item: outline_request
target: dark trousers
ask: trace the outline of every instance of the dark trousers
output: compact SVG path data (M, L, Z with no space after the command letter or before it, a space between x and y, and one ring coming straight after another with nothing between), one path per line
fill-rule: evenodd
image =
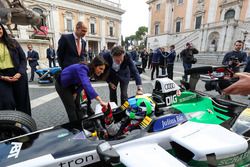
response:
M56 66L55 61L55 59L48 59L49 61L49 66L51 69L53 63L53 67L55 67Z
M67 88L62 87L58 81L55 82L55 87L57 92L59 96L62 101L68 116L69 122L71 122L82 119L85 115L85 111L84 113L81 109L80 111L80 106L77 106L78 103L77 103L75 99L77 98L72 95L75 93L75 90L73 86L71 87L65 87ZM88 100L87 106L86 110L87 109L86 113L89 115L93 114L94 111L92 110L90 105L92 101Z
M145 71L145 69L147 65L147 61L149 60L146 59L142 59L142 68L144 73Z
M154 79L153 75L154 76L155 69L156 71L156 78L158 78L159 74L159 64L157 63L153 63L151 64L152 66L151 79L152 80Z
M187 73L186 72L187 70L192 68L192 64L190 63L184 63L183 61L184 73L183 79L186 81L188 80Z
M31 110L29 92L28 85L27 74L22 74L18 81L14 82L9 82L1 80L0 81L0 110L17 110L25 113L29 115L31 115ZM0 75L7 76L14 76L16 73L14 69L8 69L6 70L0 70Z
M68 87L69 88L63 88L58 82L57 80L55 83L55 87L58 94L62 101L67 113L68 117L68 118L70 122L75 121L79 119L79 117L76 111L76 105L74 100L72 88Z
M148 62L148 68L149 70L152 66L151 60L152 61L153 60L149 59Z
M34 79L35 71L37 70L36 67L37 66L30 66L31 68L31 72L30 81L33 81Z
M13 94L13 88L11 83L1 80L0 81L0 98L1 96L0 103L0 110L15 110L15 100Z
M128 91L128 84L130 83L126 82L120 82L120 86L121 98L120 96L121 100L121 104L123 104L128 98L127 89ZM116 89L112 89L109 84L110 99L111 102L115 102L118 106L117 99L117 88ZM119 82L114 82L116 83L112 83L117 87L118 83Z
M162 71L162 75L166 75L166 68L165 67L161 67Z
M174 64L168 64L167 67L168 79L169 77L172 81L173 79L173 72Z

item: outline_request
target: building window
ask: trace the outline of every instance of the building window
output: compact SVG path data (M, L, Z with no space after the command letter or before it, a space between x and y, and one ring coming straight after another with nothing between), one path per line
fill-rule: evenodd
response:
M69 32L73 32L72 20L70 19L66 19L66 30Z
M155 35L158 35L160 30L160 28L159 24L156 24L155 27Z
M89 26L90 32L89 33L93 35L97 34L96 33L96 18L95 17L91 17L90 20Z
M113 27L109 27L109 33L112 38L114 36L113 31Z
M113 37L114 35L114 29L115 29L114 25L114 21L109 21L108 26L109 24L109 36Z
M178 0L178 4L182 4L183 2L183 0Z
M95 25L96 24L92 23L90 25L90 32L93 36L95 33Z
M202 16L197 16L196 19L195 25L195 29L200 29L201 28Z
M177 21L176 24L176 32L180 32L181 28L181 21Z
M64 27L66 32L73 32L73 28L74 22L73 23L74 18L73 20L73 14L69 12L65 12L64 17Z
M235 10L231 9L229 10L225 13L224 20L233 19L234 19L235 15Z
M156 7L156 11L160 11L160 4L157 4Z

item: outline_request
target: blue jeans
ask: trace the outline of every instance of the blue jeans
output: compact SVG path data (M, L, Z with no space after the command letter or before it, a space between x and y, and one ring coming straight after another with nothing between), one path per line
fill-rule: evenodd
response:
M183 61L184 73L183 79L186 81L187 81L187 77L186 70L187 70L192 68L192 64L188 63L184 63Z

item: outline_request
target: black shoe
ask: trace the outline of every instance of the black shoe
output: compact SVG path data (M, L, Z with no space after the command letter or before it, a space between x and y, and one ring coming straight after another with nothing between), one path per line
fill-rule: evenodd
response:
M29 80L29 82L33 82L33 80Z

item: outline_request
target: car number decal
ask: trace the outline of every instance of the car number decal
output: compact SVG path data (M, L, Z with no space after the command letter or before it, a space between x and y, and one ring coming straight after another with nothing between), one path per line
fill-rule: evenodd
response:
M18 158L21 148L23 143L17 142L12 142L11 144L12 146L8 156L8 158L13 158L11 157Z

